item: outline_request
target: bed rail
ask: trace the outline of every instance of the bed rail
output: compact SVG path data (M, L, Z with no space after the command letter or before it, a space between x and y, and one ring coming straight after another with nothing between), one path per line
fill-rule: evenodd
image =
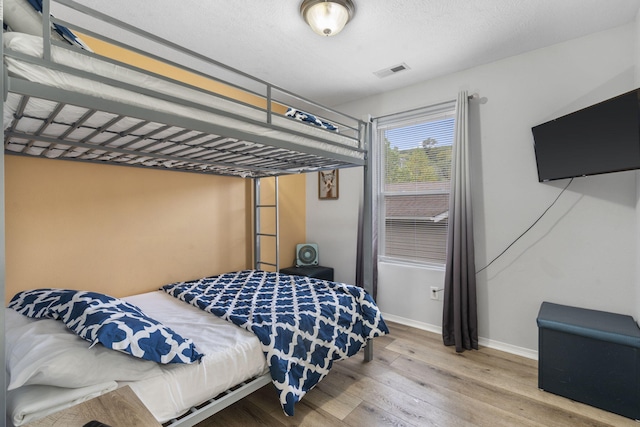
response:
M263 375L244 382L231 389L226 391L197 407L191 408L191 410L181 417L171 420L163 424L164 427L190 427L206 419L266 385L271 383L271 377L269 373Z
M3 34L5 49L5 153L12 154L202 173L251 177L270 176L365 165L364 122L288 91L70 0L45 1L41 53L34 57L29 46L26 53L15 47L25 42L9 34ZM151 66L121 62L114 53L106 57L104 45L94 53L54 39L50 35L51 22L66 27L83 37L134 54L142 63L163 64L181 77L177 78L150 71ZM30 76L31 70L21 74L19 70L27 67L51 73L53 82ZM61 8L55 15L67 15L68 19L53 18L47 13L53 5ZM88 91L88 86L100 88L97 92Z

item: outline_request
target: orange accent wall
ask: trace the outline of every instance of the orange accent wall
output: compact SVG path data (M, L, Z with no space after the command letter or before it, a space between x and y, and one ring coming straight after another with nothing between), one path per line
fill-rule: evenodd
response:
M306 174L304 175L294 175L281 177L279 183L280 223L280 261L281 267L288 267L294 265L296 244L306 242Z
M306 175L291 175L279 177L279 201L280 225L279 230L280 254L280 268L294 266L295 258L295 248L296 244L305 242L306 228L306 199ZM261 233L275 234L275 210L271 208L263 208L261 212ZM261 180L261 204L266 205L274 204L274 196L275 181L272 177ZM275 239L268 237L262 237L261 248L261 261L275 263L276 259L275 250ZM265 265L261 269L275 271L272 267Z
M153 290L167 283L246 267L247 233L244 216L248 215L247 202L247 180L239 178L215 177L174 172L155 171L132 168L6 156L6 206L7 298L19 290L41 287L59 287L94 290L120 296Z
M7 155L5 159L6 249L6 302L19 290L48 287L94 290L118 297L151 291L167 283L253 267L252 202L252 181L247 179L23 157ZM305 241L305 174L280 177L280 248L283 267L291 265L296 244ZM258 103L261 99L236 90L89 37L81 36L96 53L120 59L140 67L231 96Z
M92 290L119 297L154 290L163 284L252 267L251 198L252 180L236 178L32 158L7 155L5 160L6 256L6 302L19 290L47 287L56 287ZM293 254L296 244L305 240L305 175L280 177L281 244L284 266L288 266L286 254Z

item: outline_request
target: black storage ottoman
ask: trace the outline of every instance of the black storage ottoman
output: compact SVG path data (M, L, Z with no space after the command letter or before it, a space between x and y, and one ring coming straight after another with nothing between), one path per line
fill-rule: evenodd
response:
M316 266L303 266L299 267L289 267L280 269L280 273L292 275L305 276L325 280L333 281L334 274L334 270L330 267Z
M618 314L543 302L537 320L539 331L539 365L538 380L540 389L636 420L640 420L640 329L632 317Z

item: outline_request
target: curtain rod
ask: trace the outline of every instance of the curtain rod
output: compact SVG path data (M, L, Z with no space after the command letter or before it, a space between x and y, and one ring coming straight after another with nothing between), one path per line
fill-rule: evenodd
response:
M417 111L423 110L427 108L437 107L442 105L451 104L455 104L456 100L452 99L447 101L441 102L424 107L420 107L405 111L401 113L393 113L380 116L376 117L369 116L363 121L371 121L374 119L378 120L382 119L399 114L410 114ZM479 95L477 92L468 96L468 100L475 100L480 99Z

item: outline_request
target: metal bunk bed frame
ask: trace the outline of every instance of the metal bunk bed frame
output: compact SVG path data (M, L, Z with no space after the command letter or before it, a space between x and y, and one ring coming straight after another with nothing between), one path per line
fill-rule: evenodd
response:
M361 205L363 251L359 256L364 265L358 283L370 292L373 274L371 254L371 173L367 163L367 145L371 136L366 123L318 104L122 22L70 0L54 0L59 4L76 12L114 26L211 67L261 87L261 91L252 90L229 80L223 80L205 72L167 60L161 55L147 52L125 43L115 41L81 26L50 17L50 0L43 0L43 59L8 51L1 42L0 49L3 60L3 74L0 85L3 96L2 110L4 118L8 93L17 94L23 97L14 114L16 122L25 115L25 107L31 98L56 101L57 105L48 117L40 117L41 126L35 132L27 133L12 125L5 128L5 150L0 164L2 181L0 199L0 293L5 296L5 212L4 154L40 157L147 168L256 178L347 167L364 166L364 193ZM251 94L264 101L264 108L243 102L233 101L263 113L264 121L251 119L137 86L128 85L51 61L52 49L77 49L51 38L52 22L94 38L106 40L115 45ZM266 135L258 135L228 126L159 111L152 111L115 100L102 99L9 76L5 58L13 58L55 69L77 76L127 89L162 100L255 124L267 129L302 137L310 141L338 147L335 152L309 145L303 146ZM329 138L303 133L273 122L273 107L294 101L303 103L313 115L317 111L339 128L341 133L351 138L357 145L349 148L355 155L339 150L342 144ZM237 386L175 420L166 425L192 426L269 383L271 378L267 374ZM57 114L68 105L80 106L86 109L84 114L72 123L66 123L67 129L55 138L45 133L48 126L59 125ZM97 110L112 113L112 119L99 126L88 127L87 123ZM126 117L134 117L139 122L124 131L115 132L109 127ZM154 74L155 78L225 99L229 98ZM141 69L87 52L81 52L87 56L136 71ZM88 130L90 134L81 139L72 139L68 136L78 129ZM7 417L6 388L0 394L0 409ZM4 334L0 340L0 364L6 365ZM138 131L150 123L163 123L145 134ZM371 360L373 348L370 342L365 349L365 360ZM6 383L7 370L1 369L0 382ZM4 21L3 0L0 0L0 19ZM2 303L0 319L4 325L5 307ZM103 135L103 143L94 143L93 138ZM124 144L116 144L122 138L128 138Z

